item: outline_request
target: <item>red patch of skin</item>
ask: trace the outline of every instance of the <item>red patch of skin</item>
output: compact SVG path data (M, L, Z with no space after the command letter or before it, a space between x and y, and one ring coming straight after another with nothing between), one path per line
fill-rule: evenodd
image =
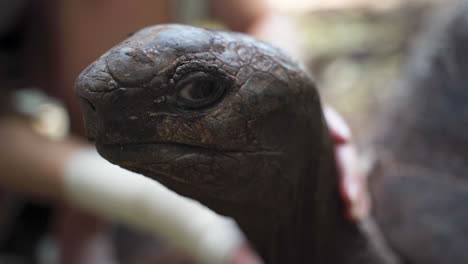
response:
M324 113L326 121L335 144L334 148L339 180L339 189L341 197L345 205L345 214L349 220L356 222L366 218L369 214L371 205L366 178L358 158L357 152L352 140L351 133L349 128L342 117L330 107L325 107Z

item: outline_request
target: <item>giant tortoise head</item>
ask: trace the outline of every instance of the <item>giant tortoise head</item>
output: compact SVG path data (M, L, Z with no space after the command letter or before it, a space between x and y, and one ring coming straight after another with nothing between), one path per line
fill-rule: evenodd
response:
M333 163L332 144L323 116L315 85L299 64L278 49L242 34L178 25L160 25L143 29L104 54L86 69L76 81L76 89L83 107L88 137L95 140L99 153L111 162L158 180L177 192L199 200L218 212L234 217L254 243L263 256L279 262L297 259L307 260L301 256L309 255L314 246L309 243L302 243L298 237L314 238L311 233L323 231L329 222L318 219L330 212L338 212L336 180ZM280 258L269 240L290 244L288 254ZM317 244L334 239L329 234ZM296 228L301 223L307 227L303 230Z
M183 193L207 196L229 201L246 202L263 207L274 207L286 200L294 199L294 190L300 182L294 176L318 162L324 149L323 139L326 135L317 92L311 80L298 65L278 49L241 34L222 32L180 25L161 25L144 29L107 52L85 70L76 81L76 88L84 109L88 136L96 141L99 153L112 162L167 183Z

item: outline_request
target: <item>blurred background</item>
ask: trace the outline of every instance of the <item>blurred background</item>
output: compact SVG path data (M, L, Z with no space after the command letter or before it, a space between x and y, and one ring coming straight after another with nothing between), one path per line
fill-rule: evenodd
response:
M158 0L65 0L61 1L0 1L1 73L11 77L1 79L0 102L6 102L10 91L27 88L27 92L15 92L13 100L20 111L32 116L37 130L56 141L70 133L83 138L84 134L78 102L73 91L74 80L81 71L109 48L123 40L130 34L146 26L163 23L182 23L218 29L225 29L245 32L279 45L301 60L311 72L320 90L323 100L337 109L349 123L358 141L365 139L368 129L372 124L374 115L392 88L399 75L400 68L413 41L423 28L428 14L447 2L432 0L390 0L382 1L360 0L331 0L327 1L307 0L226 1L178 0L170 1ZM85 234L104 229L101 221L76 210L35 201L5 190L0 197L0 263L59 263L76 263L63 257L65 250L61 249L62 258L58 257L59 240L72 244L71 250L78 248ZM170 263L163 260L150 263ZM125 255L125 246L119 250ZM69 252L71 257L78 253Z

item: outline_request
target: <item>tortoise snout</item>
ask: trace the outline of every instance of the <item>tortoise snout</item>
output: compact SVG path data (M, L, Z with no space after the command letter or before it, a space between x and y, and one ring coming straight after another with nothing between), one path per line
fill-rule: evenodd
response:
M81 104L84 120L87 135L89 139L93 140L97 137L99 123L100 124L98 115L99 101L103 94L110 92L118 88L117 82L111 76L106 69L104 61L98 60L83 71L77 79L75 83L75 89Z
M80 74L75 83L76 93L80 96L92 93L109 92L117 89L119 86L107 69L105 61L100 59L89 66Z

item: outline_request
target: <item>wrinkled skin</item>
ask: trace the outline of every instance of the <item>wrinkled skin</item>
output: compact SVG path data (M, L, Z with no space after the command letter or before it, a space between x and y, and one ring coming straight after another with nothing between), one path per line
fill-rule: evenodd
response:
M84 109L88 136L95 140L99 153L111 162L155 179L182 194L199 200L219 213L234 217L255 247L267 263L350 263L354 260L368 261L364 253L355 258L347 254L365 245L353 225L344 219L338 197L336 173L334 165L330 135L325 125L317 92L313 83L300 66L279 50L241 34L207 30L193 27L176 25L162 25L144 29L107 52L85 70L77 79L76 88Z

